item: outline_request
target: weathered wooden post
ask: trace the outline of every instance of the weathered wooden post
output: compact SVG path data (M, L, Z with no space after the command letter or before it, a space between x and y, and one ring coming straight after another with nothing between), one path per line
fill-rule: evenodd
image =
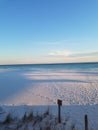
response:
M85 118L85 130L88 130L88 118L86 114L84 118Z
M58 105L58 122L61 123L61 112L62 100L58 99L57 101Z

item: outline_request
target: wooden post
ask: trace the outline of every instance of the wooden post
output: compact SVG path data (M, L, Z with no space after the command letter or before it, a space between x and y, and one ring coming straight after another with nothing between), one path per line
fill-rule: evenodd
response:
M86 114L85 117L85 130L88 130L88 118Z
M58 122L61 123L61 112L62 100L58 99L57 101L58 105Z

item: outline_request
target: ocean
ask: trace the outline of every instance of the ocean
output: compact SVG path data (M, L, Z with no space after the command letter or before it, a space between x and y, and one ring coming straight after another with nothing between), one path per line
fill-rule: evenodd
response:
M18 70L71 70L69 69L74 70L94 70L94 71L98 70L98 62L91 62L89 63L65 63L51 64L22 64L8 65L0 65L0 69L11 70L9 69Z

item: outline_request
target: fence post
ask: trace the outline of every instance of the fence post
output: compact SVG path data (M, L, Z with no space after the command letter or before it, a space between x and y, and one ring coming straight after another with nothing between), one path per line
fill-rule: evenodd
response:
M85 118L85 130L88 130L88 118L86 114L84 118Z
M61 123L61 112L62 100L58 99L57 101L58 105L58 122Z

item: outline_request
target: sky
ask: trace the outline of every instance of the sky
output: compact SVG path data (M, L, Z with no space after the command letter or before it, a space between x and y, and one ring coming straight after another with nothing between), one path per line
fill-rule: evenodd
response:
M83 62L98 62L98 0L0 0L0 64L15 64L48 63L62 63Z

